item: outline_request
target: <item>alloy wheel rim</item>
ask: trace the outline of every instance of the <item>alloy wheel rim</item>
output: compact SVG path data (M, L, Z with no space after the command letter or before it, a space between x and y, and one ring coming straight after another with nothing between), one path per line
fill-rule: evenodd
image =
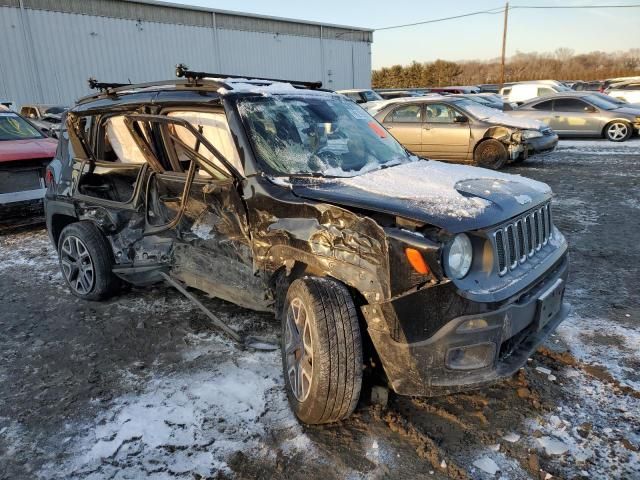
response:
M313 345L308 312L301 299L295 298L290 303L287 313L285 328L285 350L287 370L287 374L293 395L299 402L303 402L309 395L313 377Z
M484 147L480 153L481 164L486 165L492 165L498 162L498 158L500 154L498 149L493 145L489 145Z
M628 127L622 123L616 122L609 127L608 132L610 138L614 140L619 140L626 137L628 131Z
M78 237L73 236L69 236L64 239L61 248L60 262L62 271L69 285L79 294L86 294L90 292L93 287L95 280L94 266L88 250L86 246Z

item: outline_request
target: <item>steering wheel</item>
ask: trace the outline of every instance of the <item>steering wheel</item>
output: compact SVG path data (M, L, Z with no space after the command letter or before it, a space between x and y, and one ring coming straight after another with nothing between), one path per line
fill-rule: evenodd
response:
M327 150L321 150L317 152L316 151L315 156L319 158L328 164L333 167L337 166L339 162L339 158L338 157L334 152Z

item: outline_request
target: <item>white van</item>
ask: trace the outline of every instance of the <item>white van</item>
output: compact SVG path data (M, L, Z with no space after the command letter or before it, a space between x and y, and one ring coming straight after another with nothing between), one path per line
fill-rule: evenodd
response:
M500 93L506 101L521 104L533 98L570 90L569 88L555 81L540 81L536 82L517 83L502 89Z

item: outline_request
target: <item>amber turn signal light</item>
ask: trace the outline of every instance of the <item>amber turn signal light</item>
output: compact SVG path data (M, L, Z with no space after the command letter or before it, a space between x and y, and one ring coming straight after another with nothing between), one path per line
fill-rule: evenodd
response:
M406 248L405 251L406 256L409 262L416 272L424 275L430 272L429 268L424 259L421 253L417 250L413 248Z

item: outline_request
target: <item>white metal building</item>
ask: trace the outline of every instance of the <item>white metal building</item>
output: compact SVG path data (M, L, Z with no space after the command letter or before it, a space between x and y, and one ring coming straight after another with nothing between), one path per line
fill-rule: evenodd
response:
M92 76L103 82L141 82L173 78L175 64L184 63L194 70L321 82L329 89L364 88L370 87L372 30L325 24L143 0L0 0L0 97L15 101L14 107L27 103L53 103L70 105L77 98L88 92L87 79Z

